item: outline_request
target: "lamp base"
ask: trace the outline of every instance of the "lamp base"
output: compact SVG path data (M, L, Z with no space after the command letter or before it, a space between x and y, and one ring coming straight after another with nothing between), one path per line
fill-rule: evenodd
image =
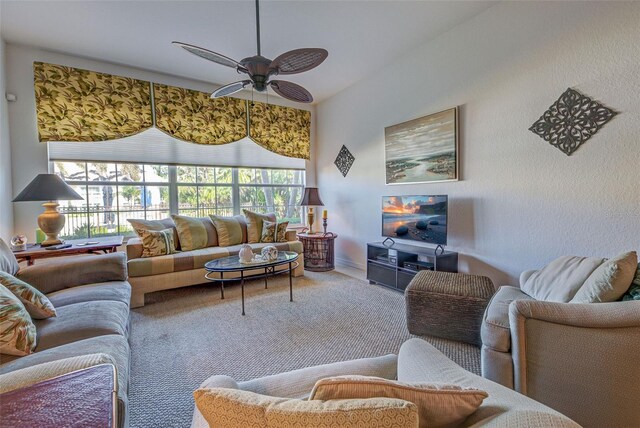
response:
M64 215L58 212L56 208L60 205L56 202L48 202L43 204L44 212L38 216L38 224L41 230L45 233L47 238L40 245L44 247L61 244L63 242L58 237L58 235L65 225L65 219Z

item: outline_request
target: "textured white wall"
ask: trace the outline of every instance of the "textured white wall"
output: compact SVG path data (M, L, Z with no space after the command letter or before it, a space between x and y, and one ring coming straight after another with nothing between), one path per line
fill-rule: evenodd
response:
M6 45L4 40L0 39L0 238L7 240L11 237L13 229L13 208L11 202L12 196L12 184L11 151L8 124L8 104L5 97L6 77L6 71L5 53Z
M540 266L562 254L611 256L621 251L640 248L640 44L640 3L600 2L503 2L400 58L377 73L318 105L317 175L321 195L330 213L330 229L340 235L336 243L338 261L364 269L367 241L381 240L380 196L396 194L448 194L450 198L449 248L461 252L460 270L489 275L497 284L514 283L521 270ZM455 106L460 106L461 178L460 182L385 186L384 149L384 127ZM621 112L570 158L527 130L567 87L572 87ZM355 154L355 163L345 179L332 163L343 143Z
M47 173L48 165L47 145L38 142L33 81L33 61L39 61L65 65L172 85L209 92L215 85L209 83L156 73L140 69L45 51L39 49L8 44L6 48L7 76L7 90L18 95L18 101L9 105L9 126L11 138L11 152L13 168L12 179L13 194L17 194L39 173ZM27 234L30 240L34 240L37 217L42 210L40 203L34 202L13 203L14 222L13 229L17 232ZM312 160L314 155L315 127L315 107L297 104L271 96L269 102L312 110ZM315 183L315 162L307 162L307 182ZM0 193L0 206L9 204L10 199ZM239 94L240 98L247 98L251 95ZM263 100L262 96L255 99Z

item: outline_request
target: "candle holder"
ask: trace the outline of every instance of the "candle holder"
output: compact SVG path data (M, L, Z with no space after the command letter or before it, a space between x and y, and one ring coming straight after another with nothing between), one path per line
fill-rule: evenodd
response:
M323 233L326 234L327 232L327 218L323 218L323 224L322 222L323 228Z

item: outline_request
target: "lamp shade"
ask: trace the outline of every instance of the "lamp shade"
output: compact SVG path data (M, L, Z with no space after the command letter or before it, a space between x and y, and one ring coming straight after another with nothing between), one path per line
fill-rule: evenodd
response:
M302 199L300 203L301 206L325 206L319 196L318 188L314 187L305 187Z
M78 200L84 199L58 176L54 174L38 174L20 194L13 199L13 202L34 201Z

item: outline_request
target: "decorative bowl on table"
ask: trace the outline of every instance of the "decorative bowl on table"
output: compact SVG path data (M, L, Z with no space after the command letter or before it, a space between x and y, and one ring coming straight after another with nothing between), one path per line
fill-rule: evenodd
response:
M263 260L266 261L272 261L277 259L278 257L278 251L276 247L274 246L265 246L261 251L261 255Z
M27 238L25 235L19 234L12 237L10 242L12 251L25 251L27 248Z

